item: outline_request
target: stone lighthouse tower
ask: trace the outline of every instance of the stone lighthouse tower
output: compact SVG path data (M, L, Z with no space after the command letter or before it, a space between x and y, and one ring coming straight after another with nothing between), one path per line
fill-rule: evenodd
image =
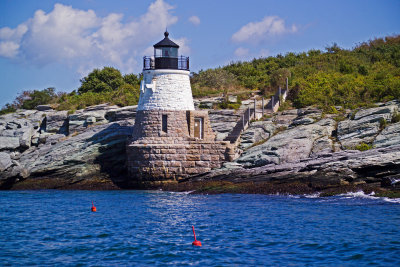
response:
M132 138L128 142L127 146L129 185L137 187L153 187L165 183L176 182L191 175L207 172L214 168L220 167L223 162L232 160L234 155L234 148L228 141L215 141L215 135L211 129L207 111L195 110L193 102L190 83L189 58L178 55L179 46L168 38L169 32L164 32L165 38L154 45L154 57L144 57L143 76L140 91L140 96Z

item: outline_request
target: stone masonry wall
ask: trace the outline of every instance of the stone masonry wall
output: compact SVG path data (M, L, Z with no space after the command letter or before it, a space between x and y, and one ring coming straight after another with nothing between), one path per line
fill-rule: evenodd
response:
M140 97L138 105L138 110L194 110L194 107L189 77L190 73L189 71L179 70L161 69L163 70L149 70L143 71L144 78L141 85Z
M234 147L228 141L215 141L215 135L212 130L210 124L207 111L153 111L137 111L135 124L132 138L128 141L127 148L127 167L132 185L144 184L145 183L175 182L188 176L207 172L214 168L221 167L222 163L233 160L234 154ZM204 117L204 139L195 138L193 133L194 117ZM167 132L162 131L162 115L167 115Z
M202 110L196 110L194 111L188 111L187 114L187 118L189 126L189 133L191 137L194 137L194 127L195 121L194 121L196 117L200 117L203 118L203 140L207 140L211 141L215 140L216 135L215 134L212 129L210 121L208 115L208 111Z
M130 144L127 149L128 163L128 172L133 183L149 182L178 181L189 176L207 172L214 168L221 167L222 163L226 161L232 160L234 150L231 148L229 143L221 141L217 142L201 141L187 141L182 144L152 144L148 145L142 144Z

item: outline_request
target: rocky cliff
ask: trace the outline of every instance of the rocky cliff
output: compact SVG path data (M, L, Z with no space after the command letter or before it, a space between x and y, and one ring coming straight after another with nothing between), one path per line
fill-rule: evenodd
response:
M222 181L232 183L256 183L269 182L275 184L301 183L311 190L346 185L375 184L396 188L400 175L400 122L395 122L400 109L400 102L378 103L376 107L354 111L339 110L340 114L323 114L319 109L309 108L279 112L264 120L252 122L250 126L242 135L240 147L243 152L241 156L233 162L224 163L224 167L199 176L190 178L182 188L188 188L188 183L214 181ZM35 188L89 188L106 189L123 187L126 170L126 156L125 147L127 138L132 134L136 107L127 107L121 108L104 104L77 111L71 114L66 111L55 111L45 106L38 107L39 110L20 110L0 117L0 185L2 189ZM229 132L240 118L240 114L231 110L210 110L210 121L218 139L222 140Z
M125 141L131 135L135 117L136 107L130 107L120 108L116 106L110 106L105 104L77 111L69 115L67 111L55 111L41 107L37 110L21 110L15 113L5 115L0 117L0 183L2 189L15 188L112 188L123 179L125 172Z
M398 188L400 179L400 141L399 102L394 101L386 103L382 103L373 108L363 109L356 111L342 110L340 114L323 114L319 109L309 108L280 112L263 121L254 122L242 135L241 146L244 150L243 154L233 162L225 163L223 168L192 178L187 182L205 182L216 181L234 183L252 183L251 187L261 186L262 182L269 184L266 192L276 192L271 187L280 188L284 191L291 191L279 185L286 184L294 184L301 187L297 192L310 192L337 187L363 185L373 185L380 188L382 186L392 189Z

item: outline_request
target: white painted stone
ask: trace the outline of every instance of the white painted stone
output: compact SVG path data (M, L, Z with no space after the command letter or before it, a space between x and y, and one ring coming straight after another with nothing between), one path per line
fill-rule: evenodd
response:
M141 85L140 97L137 110L194 110L194 105L193 101L189 75L190 75L190 71L181 70L160 69L156 70L147 70L143 71L144 78Z

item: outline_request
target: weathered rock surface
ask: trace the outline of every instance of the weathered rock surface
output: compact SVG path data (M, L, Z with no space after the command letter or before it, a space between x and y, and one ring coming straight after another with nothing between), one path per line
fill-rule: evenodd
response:
M255 167L273 163L276 164L280 164L299 161L310 156L313 148L314 141L324 136L328 137L331 136L335 126L335 121L331 119L324 119L314 124L308 125L303 125L285 130L276 134L263 144L251 148L244 152L242 156L235 161L246 167Z
M11 158L9 154L2 152L0 152L0 171L4 171L5 170L12 165Z
M68 135L68 130L69 132L68 125L68 111L59 111L57 112L48 112L44 114L45 118L43 125L44 131L51 133L56 133Z
M249 169L237 166L233 168L224 168L202 175L192 178L191 181L211 181L252 182L266 182L270 181L280 183L298 182L305 183L314 188L324 188L349 184L372 183L383 183L388 179L400 179L400 144L392 146L368 150L363 152L350 150L333 153L316 158L309 157L297 162L289 162L281 164L269 164L259 167Z
M49 105L38 105L36 108L36 110L40 111L44 111L53 110L53 108Z
M367 109L358 111L354 116L354 119L350 119L339 122L338 127L338 139L341 143L343 148L352 148L361 143L372 143L376 136L380 133L382 125L386 122L390 122L392 117L398 110L398 106L393 104L393 105Z
M391 117L398 111L397 103L393 103L383 104L377 108L367 109L358 111L352 118L339 123L339 130L336 122L331 118L335 116L328 115L323 120L319 111L314 109L292 110L282 112L277 114L271 119L279 131L264 143L247 149L235 162L225 163L221 169L212 170L211 172L191 178L189 182L207 182L260 183L270 183L270 187L267 191L274 191L272 184L290 184L301 187L300 191L313 191L326 188L336 188L345 186L370 185L375 185L391 188L398 188L396 182L400 180L400 123L390 124ZM341 151L340 146L346 149L347 145L353 145L367 141L374 144L374 148L367 151L349 150ZM381 119L389 124L382 131ZM252 132L256 126L250 126L248 131ZM271 122L259 122L262 124ZM242 136L247 136L245 132Z
M128 107L120 108L115 106L99 105L85 110L81 110L74 114L68 115L68 111L27 111L21 110L15 113L0 117L0 178L0 187L5 188L11 187L14 182L26 179L48 178L57 179L59 185L73 183L81 179L102 178L106 178L119 179L124 176L126 156L125 149L125 143L132 131L136 107ZM89 121L93 118L92 123L80 124L79 130L75 128L74 122L81 120Z
M209 110L209 117L212 129L216 134L216 140L224 140L226 136L227 137L229 133L235 126L240 119L240 113L239 113L234 110Z
M253 122L242 135L241 148L247 150L234 162L225 162L224 167L194 178L194 180L224 180L236 182L241 181L275 181L281 183L293 181L301 181L315 185L322 184L326 186L353 183L380 183L390 185L400 179L400 123L389 123L394 113L399 112L399 102L385 103L376 108L360 110L348 119L337 123L330 114L323 118L320 110L312 108L285 111L276 114L266 121ZM112 180L118 184L124 182L126 154L125 142L131 134L136 112L136 106L122 108L106 105L100 105L77 111L73 114L49 110L20 110L14 113L0 116L0 187L4 189L29 181L34 181L45 178L56 182L48 188L54 188L66 184L70 185L95 178ZM209 110L211 126L220 140L224 139L240 119L240 114L232 110ZM361 142L373 144L374 148L363 152L347 149ZM386 128L381 122L383 118L387 123ZM253 145L265 141L259 145Z
M241 139L240 146L242 149L246 149L251 146L262 141L267 139L271 137L276 130L277 128L276 124L271 121L257 121L253 123L251 123L251 124L241 136Z
M387 126L382 132L381 130L380 134L374 139L376 140L372 143L376 147L385 147L393 145L400 144L400 122Z
M18 148L20 144L19 139L18 137L6 136L0 136L0 150L12 150Z

